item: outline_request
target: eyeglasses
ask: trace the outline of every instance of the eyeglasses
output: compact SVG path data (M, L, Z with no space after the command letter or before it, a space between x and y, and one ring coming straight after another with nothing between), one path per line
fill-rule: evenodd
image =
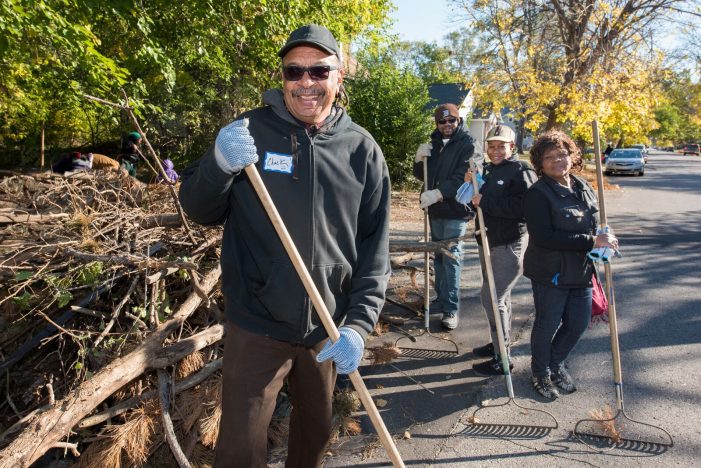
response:
M295 65L282 66L283 76L286 81L297 81L301 80L306 72L308 73L311 80L314 81L323 81L328 79L330 71L339 69L339 66L325 65L317 65L309 67L303 67Z
M453 124L457 122L459 120L456 118L451 118L447 119L442 119L437 121L438 124L443 125L447 123Z
M560 155L552 156L548 156L543 158L543 161L548 163L552 162L568 160L571 156L568 154L558 154Z

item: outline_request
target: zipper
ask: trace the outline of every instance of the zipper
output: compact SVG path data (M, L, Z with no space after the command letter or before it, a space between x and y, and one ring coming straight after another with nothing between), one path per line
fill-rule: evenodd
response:
M305 129L309 142L309 166L308 173L309 179L308 190L308 196L310 212L309 239L309 260L305 262L307 270L311 276L314 256L314 233L315 235L314 198L315 170L314 155L314 139ZM305 298L304 317L301 323L302 327L301 333L302 341L306 333L310 331L312 320L312 305L309 295L305 292Z
M296 131L294 127L291 126L291 146L293 161L293 165L292 180L299 180L299 171L298 167L299 163L299 151Z

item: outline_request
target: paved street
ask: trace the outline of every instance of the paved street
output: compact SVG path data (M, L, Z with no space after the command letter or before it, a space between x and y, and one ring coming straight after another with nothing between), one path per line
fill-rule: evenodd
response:
M487 323L477 295L480 281L475 244L468 244L464 270L461 320L458 331L447 335L440 331L439 316L432 316L432 329L440 335L452 337L459 345L460 355L452 360L398 359L390 365L362 367L361 372L391 433L395 435L405 463L411 466L463 466L471 462L478 466L695 466L701 465L701 210L701 158L652 151L644 177L622 176L608 178L610 183L620 185L621 190L606 192L609 221L619 238L624 256L613 264L618 317L626 413L636 420L664 427L673 437L675 446L667 451L658 447L631 447L605 452L593 452L569 434L578 420L589 417L590 410L603 409L607 403L615 407L608 327L601 325L588 330L570 357L569 367L581 390L550 403L539 397L530 387L530 333L532 302L529 281L522 279L514 292L513 303L518 342L514 345L514 388L520 405L552 412L560 427L537 434L484 434L469 424L468 418L483 400L502 401L506 393L503 377L488 379L476 376L471 369L473 347L487 343ZM343 438L335 447L325 466L385 466L389 461L381 446L368 447L373 430L363 417L364 435ZM533 419L532 423L546 423L535 414L514 408L509 417L515 422ZM419 346L431 348L446 347L438 340L422 336ZM378 339L380 343L401 336L392 332Z

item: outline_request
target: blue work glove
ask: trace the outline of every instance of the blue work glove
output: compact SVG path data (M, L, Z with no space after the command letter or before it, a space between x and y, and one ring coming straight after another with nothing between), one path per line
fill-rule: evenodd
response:
M258 162L258 155L254 140L248 130L248 119L242 119L233 122L221 129L216 137L214 150L216 159L224 168L229 169L232 173L239 172L247 166Z
M364 348L364 340L358 332L349 327L342 327L339 329L340 337L335 343L329 340L315 359L319 362L322 362L331 359L335 362L338 374L349 374L356 370L363 356Z
M458 202L462 204L467 206L471 201L474 195L474 189L472 183L468 182L464 182L457 191L455 198Z

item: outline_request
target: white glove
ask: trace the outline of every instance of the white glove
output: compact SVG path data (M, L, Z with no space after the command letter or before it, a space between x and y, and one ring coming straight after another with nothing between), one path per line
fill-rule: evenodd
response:
M420 208L425 209L434 204L444 199L439 189L434 189L422 193L420 197Z
M420 145L417 149L415 157L415 163L419 163L431 156L432 144L430 143L425 143Z
M221 129L216 137L214 150L216 158L222 166L229 169L232 173L239 172L247 166L258 162L258 155L254 140L247 129L248 125L248 119L242 119L233 122Z

